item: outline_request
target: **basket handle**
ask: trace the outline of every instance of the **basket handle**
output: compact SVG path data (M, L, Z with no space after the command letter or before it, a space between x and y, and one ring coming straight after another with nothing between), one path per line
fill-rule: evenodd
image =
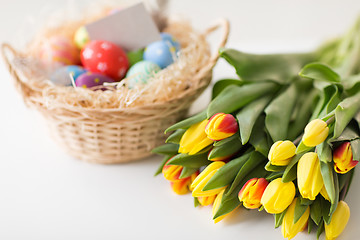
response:
M216 23L204 31L206 32L202 33L205 35L203 36L207 36L216 30L220 28L224 29L223 30L222 36L221 36L219 45L218 46L216 49L216 51L212 54L208 63L205 68L205 69L209 70L213 68L217 61L219 57L219 49L225 47L225 45L228 39L230 27L229 22L227 19L221 18L222 19L218 19Z
M23 82L19 76L19 74L13 64L11 60L12 57L20 56L21 54L16 51L10 44L6 43L2 43L1 46L1 55L2 55L5 66L11 75L15 83L16 88L18 89L21 94L22 94L25 101L26 103L26 99L25 96L29 96L32 89L27 83Z

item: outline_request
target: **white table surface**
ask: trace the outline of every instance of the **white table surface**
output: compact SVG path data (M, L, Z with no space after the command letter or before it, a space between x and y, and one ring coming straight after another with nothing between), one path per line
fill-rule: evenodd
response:
M273 217L262 212L239 209L231 217L215 225L211 222L211 207L194 208L191 195L177 196L170 190L169 183L160 176L152 177L157 168L160 158L154 157L130 164L108 166L96 165L79 161L65 154L50 138L43 121L39 114L25 107L20 96L16 91L1 61L0 64L1 89L0 98L0 239L8 240L21 239L29 240L70 239L209 239L282 239L281 231L273 229ZM262 1L210 0L184 0L170 2L170 13L180 13L190 19L196 28L203 29L218 17L227 17L231 22L232 27L228 46L256 52L275 51L298 51L302 49L310 49L325 39L343 32L355 19L360 12L360 2L353 0L334 1L322 0L289 1L285 0ZM9 41L13 43L21 43L35 28L28 27L39 21L39 14L64 5L63 0L0 0L0 41ZM359 171L356 171L353 185L347 199L351 212L349 224L340 239L358 239L360 216L360 209L356 204L360 202L360 182ZM234 75L234 70L221 60L214 71L214 80ZM209 90L199 100L193 112L205 106L209 98ZM308 235L302 232L295 239L316 239L315 234ZM77 4L86 4L91 1L76 1ZM216 34L210 40L213 44L216 40Z

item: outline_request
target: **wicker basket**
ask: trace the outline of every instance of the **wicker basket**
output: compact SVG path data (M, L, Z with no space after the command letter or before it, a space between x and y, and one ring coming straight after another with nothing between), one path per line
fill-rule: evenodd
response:
M77 107L62 106L54 108L49 108L42 96L42 89L34 86L23 80L13 62L13 58L22 55L8 44L4 43L1 48L5 63L14 80L16 87L21 94L26 105L36 109L44 116L47 121L51 134L55 141L63 147L67 153L78 159L93 163L110 164L127 162L140 159L151 155L150 149L163 143L165 137L164 130L168 127L184 117L193 101L199 96L210 83L212 76L212 70L219 56L217 49L212 55L207 64L199 70L195 76L191 76L193 79L194 86L184 91L166 102L127 108L103 109L92 109ZM219 48L224 46L227 40L229 29L229 23L225 20L221 19L213 26L206 30L203 34L206 36L218 28L223 28L223 33L220 41Z

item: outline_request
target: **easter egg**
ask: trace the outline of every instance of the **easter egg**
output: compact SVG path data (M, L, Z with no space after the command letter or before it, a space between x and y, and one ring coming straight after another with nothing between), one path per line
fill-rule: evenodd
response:
M173 63L175 58L176 58L176 51L175 47L171 45L164 41L157 41L148 45L145 50L143 56L144 60L153 62L157 64L160 68L165 68L169 65Z
M165 32L161 32L163 33L160 33L162 40L165 41L169 42L171 45L175 47L176 51L179 51L180 49L180 45L178 41L170 34Z
M66 66L62 67L57 70L52 74L50 79L53 83L57 85L70 86L72 85L72 81L71 77L76 81L77 78L82 74L88 71L79 66L73 65L69 65L71 66Z
M148 82L148 79L154 76L154 74L161 70L161 68L156 64L152 62L148 61L140 61L131 67L128 72L126 76L128 78L129 78L128 82L128 86L131 90L136 84L144 84Z
M49 66L75 65L79 63L79 52L75 45L67 38L63 36L54 36L45 40L42 44L40 48L40 57L43 63Z
M76 46L80 49L82 49L90 40L88 33L85 27L83 26L79 28L78 29L74 35L74 42Z
M77 79L75 83L77 87L88 88L103 85L103 83L108 82L114 82L114 80L102 74L98 73L87 72L82 74L77 78Z
M138 62L142 61L143 59L143 57L144 49L138 49L140 50L131 51L127 53L127 56L129 61L129 65L131 66Z
M84 67L90 71L93 72L101 73L115 80L121 80L125 75L129 67L129 62L126 54L124 50L120 47L108 41L103 41L97 40L95 41L91 41L82 49L81 54L81 61Z

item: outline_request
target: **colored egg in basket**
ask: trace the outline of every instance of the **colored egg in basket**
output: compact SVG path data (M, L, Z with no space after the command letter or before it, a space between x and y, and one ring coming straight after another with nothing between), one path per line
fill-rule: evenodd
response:
M83 26L82 26L75 32L74 37L74 42L76 46L80 49L82 49L90 40L88 33L85 27Z
M77 48L72 41L65 37L60 35L58 36L54 36L48 39L44 40L40 48L40 58L45 65L51 66L72 65L76 65L80 63L79 58L79 52Z
M108 41L103 41L97 40L95 41L91 41L85 46L81 52L81 61L84 67L90 71L93 72L101 73L115 80L121 80L125 75L129 67L129 64L127 56L124 50L120 47Z
M153 62L157 64L160 68L165 68L169 65L173 63L175 58L176 58L176 48L170 44L166 41L157 41L152 43L147 46L144 52L144 57L143 55L144 60Z
M175 47L176 51L179 51L180 49L180 45L178 41L170 34L166 32L161 32L163 33L160 33L162 40L166 42L170 42L171 45Z
M144 49L139 49L137 50L128 52L127 55L129 61L129 65L132 66L136 63L142 61L143 59L143 57Z
M135 85L140 84L145 84L149 81L147 80L155 75L154 74L161 70L161 68L156 64L152 62L148 61L140 61L131 67L128 72L126 77L130 79L128 81L128 85L129 89L134 88Z
M70 86L72 85L72 81L71 77L76 81L77 78L82 74L88 71L80 66L74 65L70 65L68 66L64 66L58 69L52 74L50 79L54 84L59 85L66 86Z
M87 72L82 74L76 79L75 83L77 87L87 88L91 88L97 86L103 85L103 83L107 82L112 83L110 82L114 82L114 80L102 74L98 73Z

